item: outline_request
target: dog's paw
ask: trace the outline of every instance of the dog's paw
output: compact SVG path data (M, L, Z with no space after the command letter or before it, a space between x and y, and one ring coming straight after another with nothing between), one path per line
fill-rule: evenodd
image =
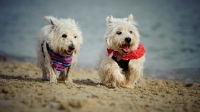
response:
M126 81L126 77L122 75L119 75L117 78L117 82L119 85L120 86L125 85Z
M50 80L50 83L57 83L57 80Z
M73 81L68 79L69 80L65 80L64 83L67 85L73 85Z
M134 85L123 85L124 88L127 88L134 89Z
M111 88L109 89L114 88L116 87L116 84L112 83L105 83L107 84L102 84L104 85L108 88Z

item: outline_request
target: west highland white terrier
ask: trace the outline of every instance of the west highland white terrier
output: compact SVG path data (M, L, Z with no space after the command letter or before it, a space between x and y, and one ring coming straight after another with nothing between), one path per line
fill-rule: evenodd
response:
M51 25L44 26L38 36L37 54L38 60L38 66L41 68L42 72L42 79L44 80L48 80L52 83L56 83L58 78L59 79L63 80L66 84L72 82L72 77L70 72L70 68L74 66L77 62L78 55L79 53L80 47L83 41L82 37L82 33L75 20L71 19L58 19L52 16L45 16L44 19Z
M138 79L142 76L143 72L143 65L145 61L145 50L143 46L140 41L140 36L138 31L136 27L135 28L136 23L134 20L132 13L128 18L115 18L111 16L106 17L107 29L105 36L105 46L102 50L97 66L98 73L103 83L108 86L117 87L115 86L122 87L133 88Z

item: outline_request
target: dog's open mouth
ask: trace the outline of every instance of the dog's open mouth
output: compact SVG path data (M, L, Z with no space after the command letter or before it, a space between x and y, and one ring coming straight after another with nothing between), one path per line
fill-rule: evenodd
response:
M67 55L71 55L73 52L73 50L65 50L65 52Z
M130 48L130 44L124 44L120 47L122 47L122 51L125 53L128 53L130 50L129 46Z

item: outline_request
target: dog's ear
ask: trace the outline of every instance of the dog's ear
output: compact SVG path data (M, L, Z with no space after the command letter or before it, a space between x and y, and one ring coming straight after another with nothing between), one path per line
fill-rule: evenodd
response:
M106 19L107 24L114 22L113 21L113 16L108 16Z
M77 25L76 21L74 19L70 20L72 21L72 23Z
M131 13L127 19L127 21L132 22L133 22L134 18L132 14Z
M127 21L132 23L134 25L138 25L136 21L134 19L133 15L131 13L127 19Z
M58 22L57 18L56 18L52 16L45 16L44 19L50 24L54 26L57 26Z

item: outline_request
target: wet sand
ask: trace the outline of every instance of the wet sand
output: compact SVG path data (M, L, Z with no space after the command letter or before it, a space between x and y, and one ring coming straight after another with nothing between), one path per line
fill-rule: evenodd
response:
M46 111L51 112L134 112L146 112L144 111L153 112L161 112L159 111L168 112L172 111L175 112L198 112L200 109L200 84L196 83L173 82L173 81L148 78L146 77L142 78L137 84L134 89L122 88L108 88L101 84L98 76L96 71L92 69L77 69L77 68L73 70L73 80L74 84L66 85L62 82L51 84L47 81L41 81L41 71L36 65L29 62L8 62L0 61L0 112L42 112ZM146 73L145 76L149 76Z

